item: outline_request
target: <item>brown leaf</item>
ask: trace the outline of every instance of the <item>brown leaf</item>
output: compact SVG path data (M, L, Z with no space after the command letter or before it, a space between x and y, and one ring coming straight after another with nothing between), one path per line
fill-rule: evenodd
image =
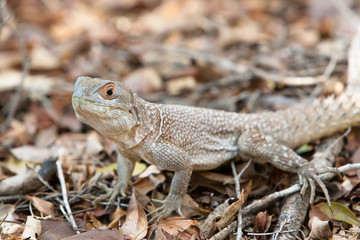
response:
M229 224L233 219L239 208L243 205L244 201L244 197L242 197L242 198L233 203L225 209L225 210L221 219L216 224L219 229L221 229ZM241 196L244 196L244 188L241 193Z
M41 235L41 239L44 240L55 240L60 239L71 236L76 234L75 229L74 231L70 224L65 221L61 221L45 219L41 221L42 231ZM78 227L80 227L79 225L78 223Z
M256 215L255 219L254 228L254 232L261 233L265 233L270 225L271 221L271 216L268 215L267 211L263 212L260 212Z
M121 217L125 215L126 213L125 211L118 207L113 214L111 218L112 220L110 224L108 224L107 228L110 229L118 227L119 223Z
M154 226L155 229L152 232L150 240L168 240L163 232L163 230L159 228Z
M326 239L331 237L332 235L333 223L330 221L323 221L316 217L312 217L309 221L309 227L311 230L309 237L312 239Z
M188 89L194 89L197 85L195 78L192 76L186 76L188 77L183 77L169 80L167 83L166 88L167 92L172 95L176 95L180 94L183 90Z
M158 73L152 68L144 68L137 70L128 75L124 80L125 84L129 86L134 92L143 94L150 93L158 91L162 88L162 81Z
M137 178L132 185L132 187L137 189L137 190L143 194L146 194L151 191L155 189L157 186L165 181L165 177L163 174L159 174L155 176L152 176L152 179L148 178ZM154 177L157 181L155 184Z
M58 136L57 132L58 130L56 126L53 126L48 128L42 129L40 129L35 139L35 145L40 148L41 146L42 148L51 146L54 142Z
M201 5L200 2L196 1L184 0L186 1L165 1L147 14L145 14L139 19L138 23L139 27L141 27L151 31L157 33L165 32L171 29L183 27L189 27L194 25L192 23L196 22L195 18L196 19L203 15L204 10L204 6Z
M199 210L199 205L189 194L185 194L185 195L182 200L182 204L181 211L183 213L184 217L188 218L197 215L201 215L201 213Z
M196 220L186 219L176 216L178 217L172 217L160 220L159 225L158 223L158 228L163 229L168 233L172 235L173 236L177 236L178 232L182 232L186 230L188 228L193 225L198 226L199 224Z
M120 229L120 233L131 236L134 239L141 239L145 237L147 233L147 228L148 226L145 212L137 201L135 196L135 192L133 191L128 207L126 217L125 223L123 225Z
M51 49L48 49L43 46L39 44L39 45L36 46L32 48L30 56L31 60L31 66L33 69L42 70L48 70L58 68L60 67L60 62L58 58L55 53L52 52Z
M330 218L324 213L320 210L320 206L321 207L323 203L319 203L321 204L312 205L310 210L309 212L309 216L310 218L315 217L316 217L323 221L327 221L331 219L332 218Z
M92 212L89 212L85 215L90 218L90 221L87 221L87 229L92 229L94 228L99 229L103 229L107 226L101 222Z
M17 146L25 144L31 142L31 138L28 133L28 126L23 123L19 121L15 120L13 120L10 125L10 130L6 131L3 135L0 135L0 143L5 146Z
M54 208L54 207L53 203L50 202L39 198L37 197L32 197L28 196L32 203L40 212L46 216L48 216L55 217Z

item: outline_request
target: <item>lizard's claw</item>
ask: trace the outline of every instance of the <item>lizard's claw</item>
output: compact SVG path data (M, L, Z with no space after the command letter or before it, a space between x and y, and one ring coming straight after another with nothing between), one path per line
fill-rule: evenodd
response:
M150 216L155 215L150 219L149 224L150 224L156 221L157 222L164 218L168 217L172 212L176 210L179 215L182 216L183 216L182 212L181 211L181 203L182 203L181 199L175 200L171 198L168 197L164 200L158 200L154 199L151 201L163 204L162 206L147 214Z
M313 168L311 164L306 164L308 165L303 166L299 172L299 181L302 186L300 193L304 196L306 191L310 184L310 204L312 205L314 201L315 197L315 193L316 187L315 182L319 185L322 190L324 194L330 209L331 209L332 212L330 196L327 189L325 185L321 179L319 178L318 174L329 172L337 174L339 173L338 169L334 168L326 168L319 171L317 171Z
M103 201L108 201L112 205L115 201L116 199L119 195L126 196L126 186L125 188L123 184L118 184L112 188L110 188L104 184L100 183L98 183L98 187L105 191L106 193L96 198L93 202L93 203L95 206L99 204L99 203Z

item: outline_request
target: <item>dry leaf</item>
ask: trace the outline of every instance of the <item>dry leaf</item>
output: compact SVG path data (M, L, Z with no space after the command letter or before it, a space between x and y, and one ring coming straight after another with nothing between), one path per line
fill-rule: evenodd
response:
M90 221L87 221L87 228L88 230L96 228L94 229L105 229L106 227L106 225L101 222L93 213L94 212L87 212L86 216L90 218Z
M150 93L158 91L162 88L163 82L162 84L162 80L157 72L152 68L147 67L149 68L142 68L135 71L130 74L124 79L124 83L131 88L134 92L144 94Z
M58 88L69 89L73 89L73 85L66 82L59 78L55 77L51 77L43 75L30 75L25 78L23 88L29 97L33 100L40 100L46 95L50 94L50 92ZM22 74L20 71L8 70L0 73L0 92L2 92L16 89L19 85L22 78Z
M76 235L76 232L66 220L62 220L62 221L57 220L43 219L41 222L42 229L41 238L39 239L45 240L49 240L62 239L69 236ZM79 225L79 220L76 220L77 224L79 228L83 228L83 227L80 223Z
M148 227L146 215L143 209L137 201L135 196L135 192L133 191L128 207L125 222L120 229L120 233L127 235L133 238L134 239L142 239L146 236L147 232L147 227Z
M185 219L181 217L168 217L170 218L163 219L162 218L158 224L158 228L163 229L168 233L173 236L175 236L179 233L177 232L182 232L184 231L192 225L198 226L199 224L196 220L186 219Z
M30 57L31 61L31 68L39 70L46 70L58 68L60 67L60 62L57 55L50 50L41 45L36 45L31 51Z
M153 230L151 235L153 238L151 239L162 240L168 240L163 232L163 230L157 227L156 227L154 231Z
M254 228L254 232L261 233L263 233L267 231L269 226L270 226L271 222L271 216L268 215L267 211L263 212L259 212L256 216L255 219Z
M37 147L30 145L23 145L23 146L15 148L10 149L11 153L18 159L21 159L27 162L30 162L41 163L48 159L52 156L52 154L51 150L47 148Z
M24 230L22 234L22 239L29 239L33 240L38 239L38 236L40 236L41 230L41 221L36 219L31 216L28 216L26 222Z
M174 79L169 80L166 85L166 89L169 94L174 95L180 94L183 90L188 89L194 89L197 85L195 78L191 76L187 76L189 77L185 77Z
M126 212L120 208L118 207L117 207L114 213L113 213L111 218L112 220L110 224L108 224L107 228L110 229L118 227L119 225L120 218L125 215L126 215Z
M326 239L330 238L333 234L332 233L333 227L333 223L330 221L323 221L316 217L312 217L309 221L309 227L311 230L310 234L309 235L310 238L315 240L316 239Z
M162 174L158 174L158 175L150 177L145 178L141 178L139 177L132 183L132 187L143 194L146 194L151 191L155 189L159 184L164 182L165 180L165 176Z
M42 184L38 178L37 173L32 169L27 167L26 171L22 172L23 173L8 178L1 181L0 188L0 195L4 196L21 194L25 194L39 189L39 187L43 185Z
M39 198L34 196L35 197L27 196L31 201L34 206L43 214L46 216L55 217L54 208L54 207L53 203L50 202Z
M222 217L216 224L219 229L221 229L228 225L233 219L239 208L243 205L244 201L244 200L243 196L242 198L233 203L224 210ZM242 189L242 191L241 195L244 196L244 189Z

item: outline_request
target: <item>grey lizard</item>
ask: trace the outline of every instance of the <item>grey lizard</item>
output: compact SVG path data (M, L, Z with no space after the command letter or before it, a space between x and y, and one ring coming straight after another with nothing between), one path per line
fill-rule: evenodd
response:
M114 142L118 152L118 182L114 189L99 199L109 198L112 203L119 194L125 195L134 166L135 162L142 159L150 163L175 172L168 195L159 209L155 219L159 219L169 216L175 209L180 214L181 201L187 190L192 171L213 169L238 156L245 160L252 158L258 163L270 163L276 167L289 172L298 174L303 187L302 192L310 185L313 199L314 193L315 180L321 186L329 199L326 188L316 175L322 171L312 168L308 161L296 154L292 149L301 145L332 134L345 129L350 126L360 124L360 96L353 94L344 94L337 98L330 97L324 100L315 100L312 105L271 112L248 114L243 114L186 106L149 103L133 93L123 82L86 77L79 77L76 82L72 102L77 118L82 122L94 128L100 133Z

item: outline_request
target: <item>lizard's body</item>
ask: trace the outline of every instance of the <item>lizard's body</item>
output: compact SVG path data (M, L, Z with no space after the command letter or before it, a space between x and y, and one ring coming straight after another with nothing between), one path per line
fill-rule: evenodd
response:
M119 183L112 198L120 192L124 194L133 168L134 162L143 159L150 163L160 166L165 169L175 171L175 175L169 195L165 200L160 217L166 216L180 207L181 197L185 194L192 170L202 170L213 169L237 156L241 156L246 158L253 157L255 161L262 163L269 162L281 169L311 178L314 170L307 166L307 162L290 149L342 130L350 126L360 124L360 97L353 95L343 95L336 99L317 100L310 106L302 106L290 109L256 114L243 114L185 106L149 103L139 97L135 94L122 83L113 81L81 77L77 80L73 97L73 105L77 116L79 120L93 127L103 135L111 139L117 146L119 153L118 163Z

